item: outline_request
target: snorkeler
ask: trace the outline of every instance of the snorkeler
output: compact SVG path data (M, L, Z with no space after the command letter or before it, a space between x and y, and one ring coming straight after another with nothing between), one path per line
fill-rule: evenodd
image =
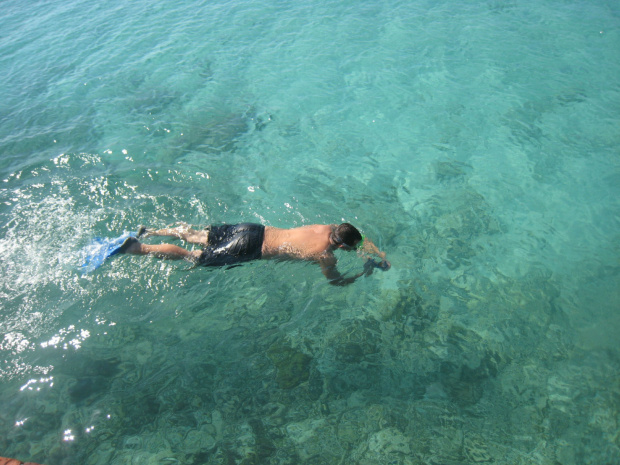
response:
M158 258L175 260L182 259L191 261L200 266L226 266L259 259L287 259L311 261L319 264L324 275L332 285L347 285L364 275L371 275L375 267L387 271L392 265L385 259L386 253L382 252L369 240L365 238L355 227L348 223L337 225L311 225L288 229L284 229L249 223L233 225L209 226L202 230L194 230L185 225L175 228L152 230L140 227L137 237L166 236L175 237L189 243L203 245L203 250L190 250L171 244L150 245L142 243L135 237L128 237L117 252L140 255L151 255ZM348 277L341 275L336 267L337 260L334 254L335 249L373 254L381 258L380 262L368 258L361 273Z

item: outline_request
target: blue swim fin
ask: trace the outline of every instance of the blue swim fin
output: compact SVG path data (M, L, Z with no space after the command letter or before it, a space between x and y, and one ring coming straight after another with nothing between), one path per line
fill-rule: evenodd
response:
M79 267L82 272L86 273L91 272L100 267L106 259L119 253L121 247L127 238L132 237L136 237L138 233L132 232L128 232L116 238L95 238L86 246L81 250L81 263Z

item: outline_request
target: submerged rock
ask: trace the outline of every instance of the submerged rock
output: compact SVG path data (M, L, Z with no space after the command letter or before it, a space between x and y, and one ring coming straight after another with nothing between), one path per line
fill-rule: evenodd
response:
M378 320L370 319L363 320L355 319L342 322L342 330L337 333L334 338L336 356L336 360L345 364L356 364L368 359L373 355L379 353L381 341L381 333Z
M282 389L291 389L308 380L310 376L310 364L313 358L294 348L275 343L267 350L267 355L274 364L277 370L276 379L278 386Z
M369 450L375 453L384 454L391 454L395 453L408 454L410 453L409 439L395 428L386 428L372 435L371 436L368 442Z
M99 376L94 377L79 378L68 390L68 393L73 402L78 402L82 401L106 391L110 383L109 379Z

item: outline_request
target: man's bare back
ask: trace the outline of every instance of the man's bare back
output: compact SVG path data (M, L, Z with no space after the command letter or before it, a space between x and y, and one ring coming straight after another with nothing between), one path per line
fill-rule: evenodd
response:
M265 234L262 249L262 254L264 259L278 258L285 258L317 261L329 253L330 243L330 235L335 227L332 225L311 225L290 229L283 229L272 227L265 227Z

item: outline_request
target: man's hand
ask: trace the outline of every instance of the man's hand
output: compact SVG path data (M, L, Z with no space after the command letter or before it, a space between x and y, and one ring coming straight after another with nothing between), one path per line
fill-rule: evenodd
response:
M364 264L364 273L366 276L370 276L375 268L379 268L381 271L385 271L389 270L392 266L387 260L382 260L378 262L370 257Z
M373 272L375 267L377 266L377 262L371 258L368 258L364 264L363 268L365 276L370 276Z
M383 271L387 271L391 268L391 264L387 260L383 260L379 262L371 258L368 258L364 265L364 273L368 276L372 273L374 268L378 268Z

